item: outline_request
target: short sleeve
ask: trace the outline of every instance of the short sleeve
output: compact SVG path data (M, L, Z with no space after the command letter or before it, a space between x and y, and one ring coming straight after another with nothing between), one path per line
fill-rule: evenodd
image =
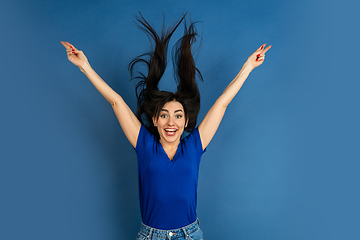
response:
M190 141L194 145L196 150L198 154L202 155L206 150L206 149L207 148L203 149L201 140L198 128L195 128L185 139L186 141Z
M151 133L144 127L146 126L141 125L141 126L137 140L137 143L135 148L134 148L137 153L140 149L143 149L146 143L147 141L148 143L149 138L152 137Z

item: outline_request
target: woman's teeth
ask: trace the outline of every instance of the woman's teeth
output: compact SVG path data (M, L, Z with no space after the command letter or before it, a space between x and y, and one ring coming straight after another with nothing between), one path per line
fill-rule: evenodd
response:
M175 129L165 129L166 132L175 132L177 130Z
M177 131L177 129L164 129L167 135L170 136L175 136L175 135Z

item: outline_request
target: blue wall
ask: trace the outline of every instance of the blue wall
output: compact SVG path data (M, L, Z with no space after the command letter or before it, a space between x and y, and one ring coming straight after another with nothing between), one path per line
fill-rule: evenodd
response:
M337 48L339 37L346 34L347 27L334 20L335 12L346 18L347 14L328 1L219 1L164 1L103 0L99 1L35 1L16 0L2 2L0 9L1 49L0 57L1 78L0 97L1 117L0 188L0 239L109 239L134 239L141 223L138 200L136 155L124 135L110 106L77 68L68 61L61 40L68 41L84 51L93 67L125 100L131 108L135 110L134 82L130 82L127 67L132 58L149 49L148 39L133 23L134 16L140 11L151 24L160 30L163 13L168 24L180 18L184 12L190 12L192 19L202 21L197 25L203 40L196 62L206 81L198 84L202 95L202 105L199 121L237 73L250 54L263 43L273 44L273 48L268 52L265 63L252 73L237 96L229 106L217 133L203 156L200 173L198 199L198 215L207 240L230 239L285 239L347 239L359 223L358 173L359 165L354 163L359 157L355 150L359 145L358 83L336 70L345 68L335 60L342 50ZM163 89L175 89L170 65L162 83ZM180 30L175 33L172 43L182 35ZM356 66L351 61L346 69ZM349 42L341 44L345 49ZM334 34L335 27L340 34Z

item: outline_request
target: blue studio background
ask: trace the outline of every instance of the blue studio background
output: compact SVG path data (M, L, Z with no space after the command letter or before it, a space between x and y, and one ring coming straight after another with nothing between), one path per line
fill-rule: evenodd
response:
M134 24L135 15L139 12L159 31L164 17L167 27L186 13L198 22L197 27L203 41L195 61L205 80L199 83L202 104L199 122L228 84L236 75L249 55L264 43L273 45L263 65L253 71L238 94L229 106L217 133L202 158L198 194L198 214L206 240L229 239L284 239L350 239L359 223L358 164L359 157L355 150L359 144L358 84L350 75L338 74L356 66L351 62L345 66L346 59L341 50L356 45L352 34L346 42L338 37L347 35L347 25L332 19L339 16L352 23L355 9L351 7L345 12L329 1L287 1L283 0L175 1L164 0L144 1L116 0L86 1L5 0L1 2L0 13L1 46L0 61L1 74L0 99L1 114L0 189L0 239L12 240L23 239L108 239L135 239L141 223L138 196L136 154L125 137L109 104L97 91L80 71L67 60L66 53L60 41L68 41L85 52L92 66L112 88L120 94L135 112L136 105L134 90L135 82L131 82L127 66L134 57L147 51L150 45L146 36ZM163 89L175 90L171 61L161 84ZM173 36L170 46L183 34L181 26ZM341 41L342 49L334 47Z

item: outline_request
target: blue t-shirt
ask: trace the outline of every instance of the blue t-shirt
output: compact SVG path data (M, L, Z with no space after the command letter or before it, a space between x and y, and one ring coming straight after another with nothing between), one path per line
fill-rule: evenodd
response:
M161 144L157 138L153 135L142 125L139 134L136 147L138 162L139 185L140 207L143 223L149 227L165 230L175 229L180 228L195 222L197 218L196 214L198 175L201 156L205 152L202 148L199 132L197 128L191 132L188 136L181 140L172 161L168 157Z

